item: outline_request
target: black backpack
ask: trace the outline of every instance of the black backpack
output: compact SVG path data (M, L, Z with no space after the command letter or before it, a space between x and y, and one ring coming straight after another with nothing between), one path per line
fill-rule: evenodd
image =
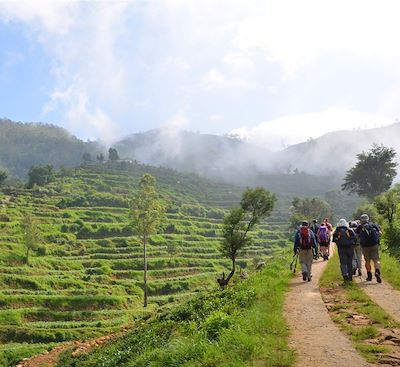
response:
M351 229L343 227L339 227L336 231L337 232L335 236L336 241L335 241L338 246L343 247L349 247L355 245L356 241L355 232Z
M380 235L378 227L376 225L369 223L362 225L360 233L360 241L361 245L365 246L371 246L378 245L380 241Z

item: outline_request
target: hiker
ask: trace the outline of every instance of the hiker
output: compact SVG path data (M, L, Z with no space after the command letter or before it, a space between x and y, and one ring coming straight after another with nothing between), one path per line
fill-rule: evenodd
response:
M306 281L306 280L311 281L312 274L311 270L313 259L313 250L315 250L317 246L316 238L313 233L310 229L307 221L303 221L300 227L297 231L295 235L294 244L294 254L299 254L299 260L302 268L302 272L303 280Z
M331 241L331 236L333 231L333 227L331 223L330 223L328 218L326 217L323 222L328 229L329 237L329 245ZM329 255L329 251L330 249L328 244L328 246L328 257Z
M318 222L316 219L313 219L312 224L310 228L313 233L315 238L316 238L317 243L317 247L314 252L314 260L316 260L319 258L320 254L319 244L319 240L317 235L319 227Z
M335 242L337 246L339 255L341 272L343 277L345 281L352 281L353 271L353 266L354 246L356 242L356 236L354 231L349 226L348 222L344 219L340 219L335 230L333 234L333 242Z
M380 236L381 232L378 225L369 221L369 216L366 214L362 214L360 217L360 223L355 232L360 236L360 243L365 262L365 267L367 272L367 276L366 280L371 282L372 278L371 265L371 260L373 261L375 270L375 276L378 283L382 283L381 277L381 273L379 251Z
M324 261L327 261L329 258L329 254L330 236L330 232L328 228L325 223L324 221L319 228L317 234L317 236L322 256Z
M358 276L362 275L361 267L362 261L362 251L360 243L360 237L355 231L356 239L356 243L354 247L353 266L353 276L354 274L355 276L358 271ZM354 232L357 228L359 224L358 221L352 221L350 224L350 228L352 228Z

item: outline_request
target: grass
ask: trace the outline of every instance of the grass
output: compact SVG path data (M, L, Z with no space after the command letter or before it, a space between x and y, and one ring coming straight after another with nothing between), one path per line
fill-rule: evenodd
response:
M14 188L11 194L0 194L0 224L0 339L4 346L10 345L8 359L20 356L27 357L38 352L37 345L42 341L41 347L72 339L84 339L110 333L133 323L144 315L149 315L160 306L166 309L214 286L217 275L229 269L230 261L221 257L219 251L221 222L226 209L239 203L242 189L228 185L211 183L188 175L180 175L173 171L139 165L135 165L126 170L109 166L72 169L70 175L58 176L54 182L45 187L28 190L21 188ZM148 262L149 308L144 311L141 305L143 296L142 283L143 276L142 247L129 226L127 200L133 194L140 176L147 171L157 177L158 190L168 209L165 227L148 242ZM238 258L238 265L243 269L252 269L255 259L265 259L278 249L287 245L286 209L278 202L278 208L267 222L261 224L254 234L254 244ZM40 251L32 253L29 267L25 262L19 222L24 211L32 212L45 239Z
M320 286L323 294L323 298L329 296L329 292L334 292L337 303L329 309L332 319L339 327L343 331L350 337L354 346L364 357L367 361L372 363L378 361L383 354L391 351L389 347L370 344L368 340L376 338L380 335L380 329L387 328L398 328L400 325L384 310L371 300L363 290L354 282L343 282L341 274L337 251L330 259L320 280ZM349 322L349 316L354 315L360 315L369 320L370 325L354 325Z
M290 276L287 270L287 262L279 258L270 259L267 269L223 291L217 290L207 294L203 294L175 309L171 310L137 326L131 332L120 339L113 341L89 354L75 358L71 358L71 351L65 352L58 366L66 367L71 366L81 367L96 366L110 367L117 366L135 367L142 366L165 367L182 366L191 367L210 366L247 366L251 365L276 366L292 366L296 357L287 344L288 331L283 316L283 302Z

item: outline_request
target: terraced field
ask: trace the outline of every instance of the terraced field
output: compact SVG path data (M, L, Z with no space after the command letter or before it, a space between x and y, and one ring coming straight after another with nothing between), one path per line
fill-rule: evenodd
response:
M229 262L218 253L220 227L225 209L238 203L242 189L231 186L212 183L190 175L182 175L170 170L126 162L117 163L62 170L56 180L45 188L23 189L7 189L0 197L0 361L9 366L20 359L43 351L69 340L84 339L117 331L133 322L136 317L159 306L167 307L194 292L216 286L215 276L229 268ZM156 177L159 193L167 208L167 214L163 231L151 238L148 253L150 307L146 311L142 307L142 247L132 232L128 216L128 205L141 174L148 172ZM255 242L239 260L238 264L244 269L269 254L274 248L287 246L287 215L284 200L280 200L268 223L263 223L254 234ZM25 212L30 212L36 220L45 241L31 257L29 266L25 264L25 254L19 222Z

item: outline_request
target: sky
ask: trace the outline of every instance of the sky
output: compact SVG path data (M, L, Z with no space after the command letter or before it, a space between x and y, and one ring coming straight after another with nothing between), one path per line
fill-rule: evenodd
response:
M58 0L0 1L0 116L17 121L51 123L63 127L81 139L99 139L110 142L132 133L163 127L169 127L214 134L236 134L248 140L275 150L336 130L378 127L396 122L400 115L400 21L400 2L396 0L314 0L200 0L64 1Z

